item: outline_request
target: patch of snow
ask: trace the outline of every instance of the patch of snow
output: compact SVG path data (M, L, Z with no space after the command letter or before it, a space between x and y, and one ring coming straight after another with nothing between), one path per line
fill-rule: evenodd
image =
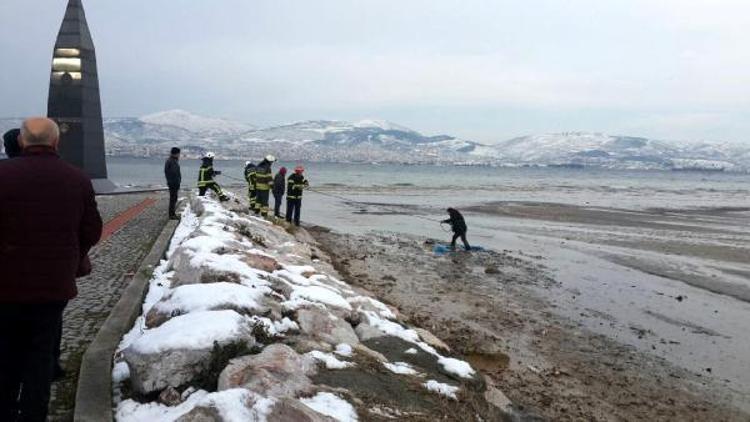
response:
M300 298L322 303L328 305L350 310L352 309L350 303L339 294L326 287L316 286L304 286L302 287L296 287L290 296L292 300Z
M341 343L336 346L334 353L335 353L341 356L347 357L351 357L353 353L353 349L352 346L346 343Z
M125 362L118 362L113 366L112 373L112 381L114 384L118 384L130 378L130 370L128 364Z
M403 353L408 354L414 355L418 353L418 351L414 348L409 348Z
M386 362L382 364L392 372L397 374L408 375L417 375L418 373L411 365L405 362L398 362L392 363Z
M284 333L288 331L299 331L300 329L297 323L293 321L287 317L285 317L280 321L274 321L273 326L276 333Z
M183 110L168 110L144 116L139 119L142 122L154 125L161 125L174 127L202 134L227 134L249 132L255 128L251 125L218 118L200 116Z
M115 418L118 422L174 421L196 407L211 407L217 409L223 420L228 422L263 421L270 412L275 400L259 396L245 389L237 388L214 393L208 393L202 390L197 391L192 394L182 403L176 406L166 406L157 402L145 403L140 403L133 400L125 400L117 406Z
M358 417L354 408L350 403L331 393L322 392L311 398L305 398L301 399L301 402L317 412L331 417L340 422L354 422L358 421Z
M401 325L395 322L382 318L376 313L369 311L364 312L368 320L368 323L374 327L389 335L395 336L412 343L420 343L420 338L417 332L413 330L405 328Z
M261 307L260 302L265 294L271 291L268 287L254 289L245 285L224 282L205 284L192 284L177 287L165 295L166 301L157 303L154 308L162 313L169 314L179 310L185 313L209 310L225 305L229 305L239 308L257 309Z
M470 379L476 372L467 362L453 358L447 357L439 357L438 362L445 371L458 376L462 378Z
M361 309L355 305L360 304L368 304L376 308L378 313L380 317L388 319L395 319L396 315L383 303L372 298L365 296L355 296L347 299L351 305L352 305L358 310Z
M442 383L435 380L429 380L422 385L429 390L450 398L456 400L457 400L456 394L459 390L459 387L452 386L448 384Z
M219 342L231 340L240 336L241 331L247 329L252 326L251 319L232 310L223 310L219 311L201 311L179 316L171 319L160 326L146 331L130 345L133 349L141 353L160 353L166 350L179 348L194 349L200 349L211 348L215 340Z
M354 363L339 360L337 357L332 354L323 352L316 350L314 350L306 354L324 363L328 369L342 369L354 366Z

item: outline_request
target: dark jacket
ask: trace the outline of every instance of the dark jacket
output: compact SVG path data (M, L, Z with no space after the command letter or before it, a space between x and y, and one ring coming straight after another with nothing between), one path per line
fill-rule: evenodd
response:
M90 179L79 169L62 161L50 147L31 147L20 157L0 162L0 222L0 303L42 303L69 300L77 295L75 280L80 265L90 248L98 242L102 231L102 221L98 211Z
M305 187L309 186L308 182L302 174L294 173L288 178L287 199L301 199Z
M213 159L204 158L202 161L202 164L199 170L198 179L198 187L207 186L213 182L214 175L219 175L222 173L219 171L215 171L213 168Z
M164 169L165 175L167 182L168 187L175 189L180 187L181 181L181 172L178 158L171 156L166 160Z
M444 223L448 223L452 226L452 231L456 233L465 233L467 230L467 226L463 217L460 212L454 209L450 209L449 214L450 218L442 221Z
M280 172L275 175L273 182L273 193L275 197L280 197L284 195L286 188L286 184L285 175Z

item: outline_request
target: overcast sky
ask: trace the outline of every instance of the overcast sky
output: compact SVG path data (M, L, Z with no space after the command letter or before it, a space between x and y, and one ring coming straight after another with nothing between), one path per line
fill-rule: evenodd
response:
M445 133L486 142L542 132L583 130L673 139L750 141L750 1L738 0L155 0L83 0L97 50L104 116L138 116L167 109L179 108L206 115L225 117L263 126L301 120L383 118L429 134ZM0 52L4 66L0 76L0 116L21 116L44 113L52 48L66 4L65 0L0 0Z

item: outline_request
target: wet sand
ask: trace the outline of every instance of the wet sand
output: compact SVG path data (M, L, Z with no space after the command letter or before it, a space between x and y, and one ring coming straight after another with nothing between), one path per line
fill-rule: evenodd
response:
M312 215L316 221L350 235L318 229L315 236L336 257L341 271L350 273L353 280L398 307L416 323L431 329L486 371L525 412L553 420L749 420L750 412L750 348L746 323L750 318L747 248L750 241L750 212L744 207L676 210L653 209L635 210L526 202L484 202L463 208L470 226L469 240L497 251L435 257L423 242L436 234L435 227L407 216L415 214L437 219L442 205L418 200L398 204L388 203L388 209L343 203L333 213ZM371 230L388 226L397 236ZM382 205L382 198L368 198Z

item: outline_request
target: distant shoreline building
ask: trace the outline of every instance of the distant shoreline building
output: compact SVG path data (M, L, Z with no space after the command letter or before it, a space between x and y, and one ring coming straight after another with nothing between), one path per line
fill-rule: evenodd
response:
M52 64L48 103L48 117L60 124L61 138L59 153L64 160L84 170L92 180L97 194L115 190L115 185L107 179L104 137L95 49L87 23L81 0L69 0L63 21L55 43Z

